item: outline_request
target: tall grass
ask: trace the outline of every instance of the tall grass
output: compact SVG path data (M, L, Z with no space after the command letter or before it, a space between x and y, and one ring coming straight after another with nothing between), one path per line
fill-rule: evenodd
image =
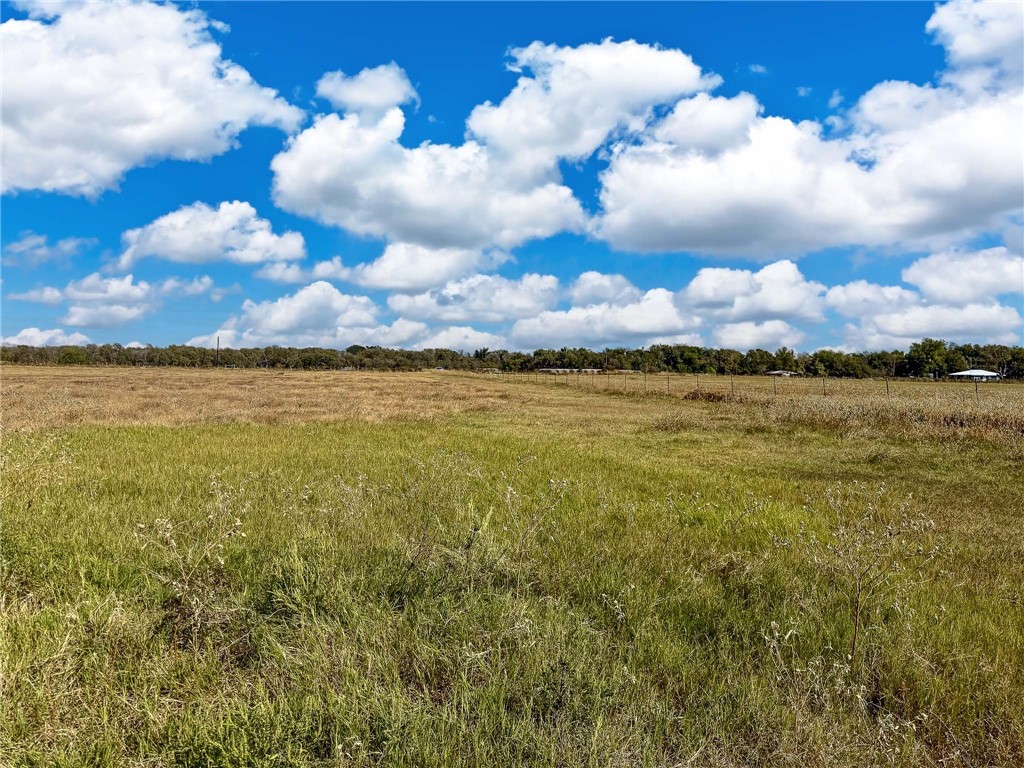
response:
M412 419L161 427L84 426L28 429L4 434L0 553L1 764L20 765L632 765L1013 766L1024 760L1024 709L1019 698L1024 655L1019 528L1021 489L1009 472L1015 466L1001 442L968 447L893 437L885 445L816 425L780 449L776 433L753 430L716 402L670 403L702 424L650 431L651 418L668 418L656 402L534 388L510 407Z

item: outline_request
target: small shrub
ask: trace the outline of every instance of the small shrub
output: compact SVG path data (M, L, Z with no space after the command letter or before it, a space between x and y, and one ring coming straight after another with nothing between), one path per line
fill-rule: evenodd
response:
M176 521L165 518L157 519L149 525L139 524L137 534L143 550L156 565L148 572L168 593L162 604L162 619L156 631L170 631L170 645L175 648L197 650L208 641L224 640L245 612L234 595L225 566L229 545L237 538L245 537L232 492L215 479L211 482L210 493L213 498L207 516L196 520ZM228 645L233 645L241 639L236 634Z
M823 537L802 528L800 539L806 556L828 580L829 588L840 595L848 607L851 626L851 637L847 660L856 668L864 629L884 604L900 609L908 578L924 579L923 568L939 555L939 548L927 541L935 524L922 514L912 512L909 497L892 503L883 484L873 491L857 483L847 488L835 487L825 493L833 528Z

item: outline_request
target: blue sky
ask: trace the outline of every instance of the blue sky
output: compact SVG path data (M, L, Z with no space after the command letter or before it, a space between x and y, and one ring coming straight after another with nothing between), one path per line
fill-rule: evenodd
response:
M928 335L962 341L1022 343L1022 26L1020 3L955 1L941 8L928 3L445 4L223 3L190 5L37 3L3 4L3 335L7 343L121 342L262 345L507 347L640 345L673 342L735 347L894 348Z

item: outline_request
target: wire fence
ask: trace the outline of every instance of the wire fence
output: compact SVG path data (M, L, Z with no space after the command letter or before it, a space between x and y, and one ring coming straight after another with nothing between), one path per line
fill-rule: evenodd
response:
M580 371L550 372L492 372L488 375L512 384L528 383L627 394L659 394L693 399L696 393L707 395L704 399L729 398L740 400L775 398L836 397L869 401L946 400L952 404L979 403L989 400L1002 401L1008 396L1016 402L1024 393L1024 382L990 381L983 382L907 379L849 379L822 377L740 376L704 374Z

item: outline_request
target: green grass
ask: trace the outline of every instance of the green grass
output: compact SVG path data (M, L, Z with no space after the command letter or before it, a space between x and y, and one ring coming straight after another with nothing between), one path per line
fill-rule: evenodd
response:
M372 765L731 766L1018 765L1024 762L1024 609L1021 522L1023 465L1005 445L843 434L807 427L753 425L741 409L713 403L648 404L619 396L618 418L591 418L590 406L616 395L561 391L564 418L544 421L529 412L472 413L421 421L155 427L84 426L4 435L0 765L164 765L199 766ZM911 542L941 554L917 568L912 556L866 615L868 627L856 659L847 657L854 625L839 584L823 566L832 531L862 513L855 500L836 518L824 499L827 488L887 487L883 523L922 513L936 524ZM687 418L665 421L667 407Z

